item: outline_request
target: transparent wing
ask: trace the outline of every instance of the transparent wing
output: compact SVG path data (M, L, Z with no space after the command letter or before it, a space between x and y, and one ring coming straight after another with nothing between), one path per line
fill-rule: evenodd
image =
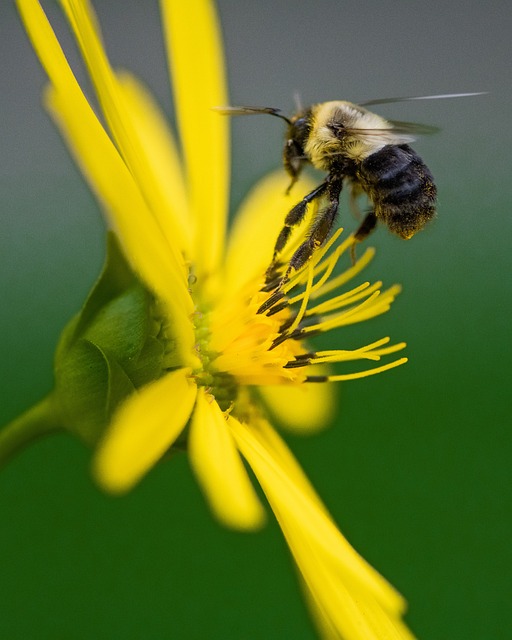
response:
M362 128L346 128L347 132L353 133L358 135L379 136L384 136L391 133L412 137L416 135L429 135L437 133L441 130L439 127L410 122L393 120L388 120L391 126L386 128L370 128L366 129Z
M489 92L471 92L469 93L463 93L443 94L423 96L415 96L399 97L376 99L358 103L361 106L368 106L381 104L394 103L408 101L424 100L445 99L449 99L463 97L467 97L483 95L487 94Z

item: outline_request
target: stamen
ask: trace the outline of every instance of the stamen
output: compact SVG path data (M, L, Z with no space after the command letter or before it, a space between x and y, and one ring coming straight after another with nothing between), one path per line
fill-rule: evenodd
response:
M285 309L289 306L289 301L285 301L280 303L273 306L267 313L267 317L271 317L277 313L284 310Z
M365 300L356 306L341 313L326 316L318 323L310 326L305 329L306 334L317 330L323 332L336 328L375 317L387 311L395 297L401 289L397 284L384 292L376 291Z
M305 333L305 329L297 329L292 332L279 335L273 342L269 348L269 352L278 346L283 343L288 339L295 340L302 337Z
M304 383L305 382L322 383L330 381L330 380L329 376L323 375L325 376L306 376Z
M344 285L364 269L373 258L376 250L370 247L365 252L357 261L354 265L325 284L311 296L313 298L320 297Z
M382 286L382 282L377 282L370 286L369 281L351 290L308 309L307 315L317 315L332 311L356 302L361 299L368 296Z
M313 284L313 279L314 269L312 264L310 263L308 270L308 279L305 291L303 295L301 306L293 322L288 330L288 333L292 334L299 325L306 312Z
M275 299L280 299L296 286L305 283L305 276L306 270L304 267L297 272L292 274L289 266L287 270L280 280L274 280L265 286L261 291L271 291L277 287L277 289L271 297L258 309L258 313L263 313L275 305L274 298L280 291L282 295ZM313 277L325 269L324 276L314 286L311 291L321 286L330 276L340 254L334 254L325 261L322 267L318 268L318 263L338 238L344 229L340 228L335 232L333 236L325 245L316 250L309 264L313 266ZM296 303L304 297L306 291L304 291L288 301L289 305Z
M357 316L357 321L363 321L377 316L388 311L397 294L401 291L401 287L399 285L395 285L384 292L381 292L377 300L377 303L372 306L364 307L363 309L363 302L360 306L362 310L361 315Z
M351 350L338 350L320 351L314 354L310 359L310 364L332 363L360 359L365 359L378 361L382 356L391 354L405 348L406 343L402 342L383 349L377 349L382 345L387 344L390 340L389 336L359 349Z
M384 337L374 342L357 349L357 351L365 352L370 351L389 343L390 339L389 337ZM330 355L331 354L338 353L338 350L325 350L316 352L316 356Z
M341 313L335 315L331 317L325 317L318 323L304 329L307 334L316 330L324 332L334 328L355 322L355 318L359 316L363 309L373 304L379 296L381 292L377 291L372 294L364 301L358 305Z
M406 347L408 343L402 342L401 342L384 349L376 350L375 353L378 353L379 356L388 355L395 352L400 350Z
M319 249L312 259L315 262L314 271L315 276L324 271L322 277L316 282L311 291L311 294L321 288L331 275L341 254L345 249L346 242L339 246L327 259L320 263L325 254L332 245L337 239L343 230L344 229L339 229L333 236L325 246ZM304 294L304 291L293 298L290 299L289 303L293 304L301 299Z
M271 265L268 269L272 271L267 271L267 275L265 285L259 290L264 293L270 292L277 288L281 282L282 276L279 272L283 267L283 263L276 263Z
M263 314L272 307L286 295L280 290L272 294L257 310L257 314Z
M294 360L289 362L283 366L285 368L297 368L309 365L314 357L315 357L315 353L308 353L296 355Z
M407 362L409 360L405 357L400 359L379 367L360 372L350 374L332 375L327 376L327 380L330 382L344 381L363 378L383 372L399 366ZM305 380L308 381L309 377Z

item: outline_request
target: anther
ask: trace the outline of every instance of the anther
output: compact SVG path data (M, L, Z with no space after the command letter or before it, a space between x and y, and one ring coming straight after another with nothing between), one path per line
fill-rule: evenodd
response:
M321 383L329 381L329 376L306 376L305 382Z
M258 315L264 313L272 307L286 295L282 291L277 291L269 297L259 308L257 311Z

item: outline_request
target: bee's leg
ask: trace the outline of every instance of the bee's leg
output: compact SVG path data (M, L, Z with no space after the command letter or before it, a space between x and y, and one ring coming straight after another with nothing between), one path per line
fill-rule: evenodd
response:
M333 227L338 209L340 195L342 188L342 180L332 180L326 184L328 202L328 206L321 212L311 228L309 236L299 247L291 258L288 268L283 278L283 282L287 281L292 270L298 271L312 256L315 250L321 246L327 239Z
M359 205L358 200L359 196L364 193L362 189L358 184L352 183L349 193L349 206L352 213L355 219L359 221L363 218L363 213Z
M354 235L354 244L352 244L350 251L352 264L355 264L356 258L355 253L355 249L356 245L366 239L372 232L375 228L377 223L377 217L373 209L366 214L366 215L363 221L359 227L356 231Z
M285 219L283 227L277 239L274 249L272 262L267 272L267 284L275 275L275 265L278 256L282 251L288 242L292 229L302 221L305 215L308 205L315 199L321 196L330 184L326 181L309 193L297 204L290 210Z

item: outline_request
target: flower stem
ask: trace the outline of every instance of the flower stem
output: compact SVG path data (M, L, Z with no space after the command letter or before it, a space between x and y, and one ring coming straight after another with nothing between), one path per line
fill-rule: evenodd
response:
M28 444L37 438L62 428L60 424L54 408L53 398L50 394L0 430L0 468L8 463L14 455Z

